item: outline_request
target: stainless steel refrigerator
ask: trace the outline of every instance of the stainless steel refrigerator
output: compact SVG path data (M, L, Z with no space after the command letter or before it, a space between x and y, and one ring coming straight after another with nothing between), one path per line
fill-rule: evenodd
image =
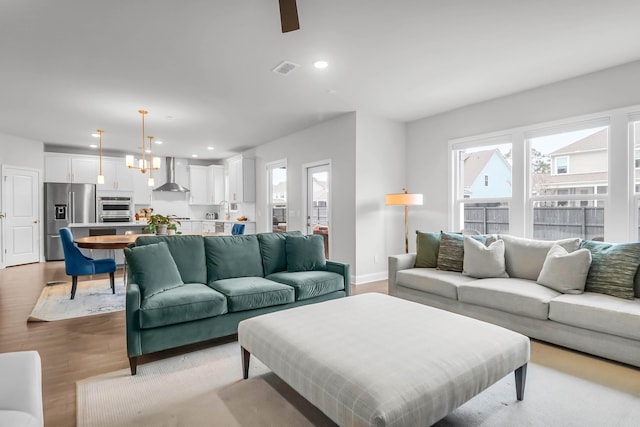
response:
M47 261L60 260L65 259L59 236L59 228L67 226L71 223L91 223L96 221L96 184L48 183L44 183L45 249L45 257Z

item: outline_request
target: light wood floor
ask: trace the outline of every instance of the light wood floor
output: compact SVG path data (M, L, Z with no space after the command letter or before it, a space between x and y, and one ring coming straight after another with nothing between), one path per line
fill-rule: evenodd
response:
M0 271L0 352L36 350L40 353L43 365L43 394L45 422L47 426L74 426L76 422L76 404L75 381L108 372L128 368L125 337L125 312L119 312L63 321L30 323L25 322L46 282L69 280L65 274L63 262L49 262L7 268ZM640 392L640 370L538 342L532 342L532 361L639 396ZM386 280L352 287L353 293L376 292L387 293ZM187 351L228 341L228 338L189 347ZM182 349L163 352L147 361L186 351ZM116 284L122 286L122 280Z

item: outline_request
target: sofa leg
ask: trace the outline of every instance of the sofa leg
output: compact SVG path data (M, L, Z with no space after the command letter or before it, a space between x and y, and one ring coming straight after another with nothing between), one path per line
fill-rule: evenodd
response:
M136 375L137 371L137 357L129 357L129 361L130 365L131 375Z
M115 281L114 272L111 272L110 275L110 283L112 291L112 294L115 294Z
M250 352L248 351L243 347L241 347L242 353L243 376L244 380L248 378L249 365L250 357Z
M524 393L526 378L527 364L525 364L518 369L517 368L515 372L516 392L518 401L522 401L524 397Z
M78 278L78 276L72 276L72 283L71 296L71 300L73 300L75 296L77 288Z

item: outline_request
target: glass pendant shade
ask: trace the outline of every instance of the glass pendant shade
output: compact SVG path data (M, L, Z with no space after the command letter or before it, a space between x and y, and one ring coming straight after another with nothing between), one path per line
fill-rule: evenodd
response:
M104 184L105 180L104 179L104 175L98 175L97 180L97 184Z

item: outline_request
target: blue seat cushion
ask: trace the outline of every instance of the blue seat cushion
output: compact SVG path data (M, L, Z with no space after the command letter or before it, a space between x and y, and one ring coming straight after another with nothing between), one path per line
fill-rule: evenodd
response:
M209 285L226 296L229 312L236 312L290 303L295 301L295 290L290 286L272 281L261 277L242 277L215 281Z
M189 283L181 286L164 291L142 300L139 314L140 328L147 329L181 323L217 316L227 312L227 302L225 296L204 284L196 283Z
M265 277L270 280L292 286L295 290L296 296L296 300L302 300L323 295L337 291L344 290L344 277L337 273L326 271L305 271L301 272L278 272Z
M97 259L90 261L94 264L95 270L95 274L110 273L116 271L116 263L114 259L110 258L104 258L102 259Z

